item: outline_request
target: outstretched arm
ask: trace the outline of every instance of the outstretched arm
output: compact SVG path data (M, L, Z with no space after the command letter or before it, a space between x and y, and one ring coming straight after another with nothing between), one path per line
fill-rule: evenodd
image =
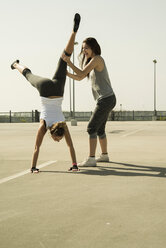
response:
M66 124L65 131L65 139L67 144L69 148L72 161L72 163L77 163L76 158L76 156L73 144L70 133L69 134L69 130Z
M36 136L35 147L32 159L32 167L36 167L38 157L39 153L39 150L42 143L43 139L44 136L47 131L45 125L44 120L40 120L40 123L38 131Z
M80 81L86 77L77 76L79 75L75 74L69 73L68 70L66 75L71 78L75 80Z
M85 67L83 70L82 70L77 67L71 62L70 58L64 55L63 58L63 60L65 60L70 68L74 71L75 75L72 76L72 74L67 73L67 77L68 76L72 78L77 80L81 80L87 76L88 74L89 73L95 68L99 65L100 61L98 57L97 56L93 57L90 61Z

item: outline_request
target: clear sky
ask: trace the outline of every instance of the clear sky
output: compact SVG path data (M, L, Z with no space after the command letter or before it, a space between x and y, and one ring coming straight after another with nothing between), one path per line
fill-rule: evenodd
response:
M157 72L157 110L166 110L166 11L166 0L73 0L67 0L63 1L55 0L6 0L0 2L0 29L1 33L0 44L0 111L30 111L36 109L40 110L40 99L37 90L30 85L23 76L16 71L10 70L10 65L15 59L19 59L22 63L30 68L34 74L51 78L56 68L58 60L71 32L73 23L73 17L76 12L80 13L82 18L77 37L78 44L75 48L75 57L76 65L78 65L77 58L81 48L82 41L89 36L96 38L101 46L102 51L102 55L105 60L110 77L112 85L117 97L117 101L116 110L119 110L122 103L122 110L153 110L153 104L154 66L153 59L157 60L156 68ZM91 90L90 82L84 80L76 83L75 92L75 107L76 111L93 111L95 104ZM63 104L63 110L67 112L70 108L69 89L69 79L67 79Z

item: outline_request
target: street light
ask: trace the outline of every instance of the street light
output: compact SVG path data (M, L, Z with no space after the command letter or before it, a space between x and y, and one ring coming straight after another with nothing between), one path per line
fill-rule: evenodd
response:
M73 109L72 116L71 125L73 126L77 126L77 120L75 120L75 81L73 78ZM74 50L73 48L73 65L75 63L75 59ZM79 44L78 43L78 42L74 42L74 46ZM74 70L73 73L74 75Z
M73 78L73 118L75 118L75 81ZM75 59L74 48L73 51L73 65L75 63ZM78 42L74 42L74 46L79 44L78 43ZM74 75L74 70L73 73Z
M70 106L70 119L72 116L72 108L71 95L71 79L69 76L69 92ZM71 69L69 66L69 73L71 73Z
M156 66L157 60L153 60L154 66L154 114L155 118L157 113L156 112Z

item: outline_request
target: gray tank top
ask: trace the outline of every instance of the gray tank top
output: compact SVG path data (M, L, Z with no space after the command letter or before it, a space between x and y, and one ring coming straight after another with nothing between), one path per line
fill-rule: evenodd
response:
M96 70L95 69L91 71L90 76L91 83L92 87L92 92L95 100L99 100L110 96L114 94L111 84L107 69L103 57L102 59L104 63L104 67L102 71L100 72Z

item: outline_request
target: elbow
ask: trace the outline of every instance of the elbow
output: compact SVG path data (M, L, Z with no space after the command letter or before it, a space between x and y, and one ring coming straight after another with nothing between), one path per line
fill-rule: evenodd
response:
M79 81L85 78L87 75L84 71L79 71L81 72L77 73L77 75L79 79Z
M78 81L79 81L83 80L86 76L87 75L82 75L78 77Z
M78 77L77 81L81 81L83 79L80 77Z
M39 146L35 146L34 151L35 154L38 154L40 149L40 147Z
M80 76L79 77L78 75L73 78L73 79L77 81L81 81L82 80Z

